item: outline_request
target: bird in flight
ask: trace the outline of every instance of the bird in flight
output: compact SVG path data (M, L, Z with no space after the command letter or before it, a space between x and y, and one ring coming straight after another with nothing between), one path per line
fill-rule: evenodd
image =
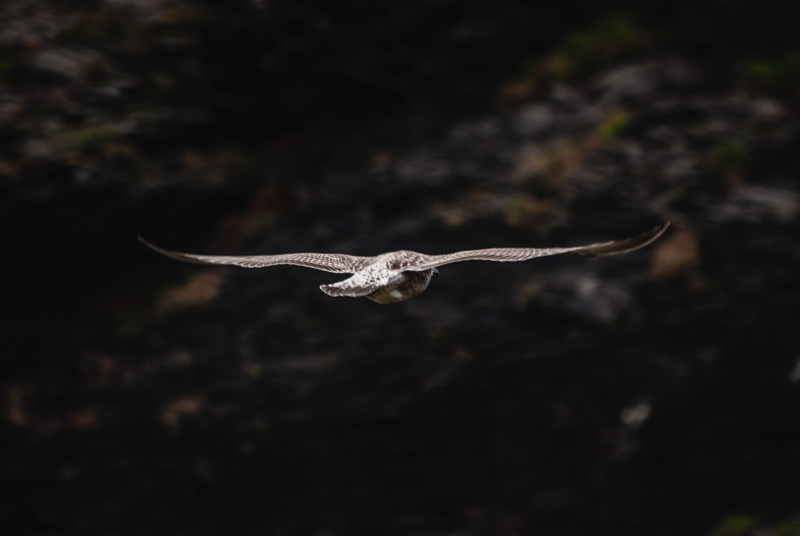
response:
M603 256L626 253L645 247L660 237L670 225L668 221L637 236L625 239L572 247L538 248L495 248L461 251L440 255L431 255L405 250L395 251L369 257L327 253L296 253L269 255L235 256L201 255L171 251L155 246L139 236L139 241L162 255L179 260L201 264L230 265L248 268L259 268L278 265L295 265L335 273L353 274L348 278L332 284L321 285L320 289L328 295L336 297L365 297L378 303L385 304L400 302L416 296L426 290L433 275L438 273L437 267L456 262L475 260L503 262L523 261L539 257L558 255Z

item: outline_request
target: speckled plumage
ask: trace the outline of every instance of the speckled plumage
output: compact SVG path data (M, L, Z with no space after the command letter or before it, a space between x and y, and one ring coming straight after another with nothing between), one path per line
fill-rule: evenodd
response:
M365 297L382 304L404 301L421 293L426 289L437 267L450 263L474 260L505 262L523 261L539 257L567 254L587 256L601 256L625 253L642 248L659 238L669 226L669 221L638 236L626 239L565 248L496 248L462 251L441 255L431 255L405 250L390 252L371 257L363 257L340 254L314 253L298 253L271 255L237 256L196 255L162 249L139 237L140 241L152 249L166 256L179 260L203 264L232 265L249 268L256 268L279 265L296 265L336 273L351 273L351 277L333 284L321 285L321 290L331 296Z

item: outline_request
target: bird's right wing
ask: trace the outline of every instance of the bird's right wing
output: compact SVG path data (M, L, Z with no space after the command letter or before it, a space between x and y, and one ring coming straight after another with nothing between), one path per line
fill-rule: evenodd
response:
M178 252L164 249L150 243L140 236L138 240L148 247L161 254L174 259L193 263L217 265L231 265L248 268L258 268L279 265L295 265L335 273L354 273L369 262L370 258L338 254L316 253L297 253L270 255L236 256L201 255Z
M462 251L441 255L426 255L423 262L418 263L410 270L424 270L455 262L474 260L505 262L523 261L539 257L567 254L587 256L600 256L620 254L634 251L646 246L656 240L665 232L669 225L668 221L637 236L626 239L591 244L582 246L549 248L496 248Z

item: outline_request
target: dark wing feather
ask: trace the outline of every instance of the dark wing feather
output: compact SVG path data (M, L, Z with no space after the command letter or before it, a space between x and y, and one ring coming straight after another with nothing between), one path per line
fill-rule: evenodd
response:
M523 261L539 257L567 254L587 256L600 256L620 254L634 251L648 245L660 237L670 225L668 221L642 234L628 239L591 244L582 246L561 248L495 248L463 251L440 255L426 255L420 263L407 269L411 270L420 271L451 263L464 261L477 260L504 262Z
M235 256L198 255L167 250L153 245L140 236L138 240L148 247L161 254L174 259L201 264L222 265L231 265L248 268L258 268L279 265L295 265L335 273L354 273L367 264L371 258L339 254L313 253L300 253L269 255Z

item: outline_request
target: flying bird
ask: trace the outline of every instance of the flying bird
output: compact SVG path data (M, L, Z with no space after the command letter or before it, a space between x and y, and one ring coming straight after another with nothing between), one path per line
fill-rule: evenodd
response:
M139 236L139 241L162 255L179 260L202 264L239 266L246 268L259 268L278 265L295 265L329 272L351 274L352 276L336 283L321 285L320 289L330 296L365 297L378 303L385 304L400 302L418 295L426 290L434 274L438 274L437 267L456 262L475 260L506 262L523 261L539 257L558 255L602 256L626 253L645 247L660 237L670 225L668 221L637 236L625 239L572 247L538 248L495 248L461 251L440 255L431 255L405 250L389 252L374 256L354 256L343 254L319 253L296 253L269 255L235 256L201 255L171 251L155 246Z

